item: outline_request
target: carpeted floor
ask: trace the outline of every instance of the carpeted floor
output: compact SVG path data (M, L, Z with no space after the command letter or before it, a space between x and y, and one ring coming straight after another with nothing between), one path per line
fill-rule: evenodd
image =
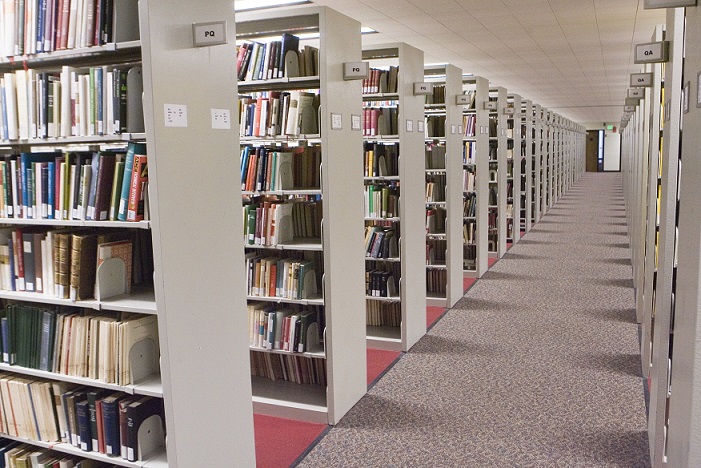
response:
M351 466L588 467L602 466L649 467L645 412L622 191L620 174L586 174L518 244L467 292L466 296L450 311L369 392L299 465L306 467Z

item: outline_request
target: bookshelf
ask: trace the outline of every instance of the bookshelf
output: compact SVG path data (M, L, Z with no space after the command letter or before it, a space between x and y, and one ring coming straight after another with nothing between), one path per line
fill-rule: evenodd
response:
M507 242L515 243L519 240L521 227L522 185L522 181L521 177L522 171L521 163L522 141L521 111L522 103L522 97L516 94L508 95L507 118L507 182L506 238Z
M298 126L291 112L284 130L262 130L263 136L245 127L240 131L253 134L241 139L240 155L257 152L256 161L265 154L277 161L279 182L273 183L272 171L258 179L263 182L244 194L244 211L266 217L276 224L274 238L264 222L247 224L260 238L245 242L247 265L254 270L248 293L248 315L268 318L282 332L287 315L290 331L295 324L302 332L271 344L248 339L255 374L252 378L253 408L258 413L335 425L366 391L366 360L357 358L365 353L365 319L357 312L364 309L364 259L361 225L363 217L362 181L358 156L362 140L361 82L342 80L343 63L361 60L360 23L328 8L311 6L277 8L273 12L255 11L237 14L237 38L241 46L259 43L272 50L280 39L294 43L285 49L302 52L288 53L283 78L245 79L238 87L242 113L247 99L275 106L273 99L281 99L279 115L284 116L283 103L289 93L290 102L298 100ZM276 286L257 270L271 271L275 263L277 280ZM272 380L266 370L279 362L278 378ZM298 281L284 283L284 272L298 276ZM305 39L294 35L318 32L319 38ZM232 311L245 316L246 306ZM275 214L263 213L274 204ZM289 37L282 34L299 37L299 44ZM245 173L239 182L249 182ZM260 278L261 284L256 290L256 278Z
M550 141L551 137L550 116L550 112L546 108L542 108L542 132L541 130L542 138L542 163L541 186L541 217L546 214L549 209L550 177L550 152L551 146Z
M645 219L646 227L643 273L643 282L640 293L636 295L636 310L642 315L641 326L641 353L643 376L646 381L651 378L652 366L652 346L654 319L654 299L657 275L659 219L659 210L660 202L658 198L661 179L660 174L663 137L663 111L664 103L662 102L663 70L663 64L648 64L644 71L653 73L653 86L646 90L644 102L649 125L650 133L646 136L648 140L648 153L647 202ZM653 41L661 41L664 33L663 25L657 25L651 39Z
M11 171L19 175L17 181L3 180L2 249L14 247L15 259L27 260L26 269L7 265L0 297L4 299L3 316L10 330L19 331L19 323L34 319L34 308L41 309L47 333L39 335L22 333L14 346L35 347L39 341L47 344L40 364L23 359L20 351L0 364L4 376L22 377L36 383L47 382L67 390L79 386L150 397L159 405L164 397L154 320L157 310L148 260L140 261L150 256L151 222L94 221L100 214L86 216L87 196L75 204L84 211L75 213L65 198L55 197L54 184L59 180L57 167L78 167L78 152L94 161L121 158L128 143L146 139L142 128L130 133L115 122L104 107L97 127L97 113L81 116L85 129L77 125L74 129L64 117L71 118L73 109L66 104L64 114L49 112L51 103L69 101L69 93L57 94L71 86L71 76L62 72L70 66L76 81L98 69L101 77L112 79L116 74L114 68L134 69L140 63L139 13L135 2L118 2L108 14L115 22L108 41L100 45L73 48L37 53L37 41L22 41L27 48L21 57L8 57L0 61L3 86L2 164L9 180ZM82 450L65 440L50 438L50 444L21 433L3 433L0 437L16 440L93 460L108 461L124 466L138 466L147 462L166 467L162 416L153 418L154 437L139 437L143 449L134 461L106 456L97 450ZM125 329L129 320L117 312L135 312L133 323L148 323L149 333L120 349L108 345L90 350L80 346L79 339L91 333L77 328L80 324L120 320L119 327ZM104 228L113 228L112 233L132 249L138 244L146 249L132 266L131 255L109 259L96 267L97 245L79 247L76 238L108 237ZM96 370L97 355L107 355L108 350L122 358L123 374L118 378L112 378ZM53 333L67 345L75 346L73 367L68 367L68 357L51 338L51 329L60 325ZM85 269L83 276L67 259L69 255ZM103 183L116 186L120 183L104 173ZM103 92L108 86L92 85L90 93ZM88 178L78 175L72 188L84 180L89 191ZM56 187L69 188L66 173ZM58 238L64 236L66 240L60 259ZM57 36L47 34L40 42L49 44ZM11 401L3 400L4 411L10 411ZM126 124L143 126L136 118ZM80 96L87 98L88 88L83 88ZM140 284L137 288L126 278L137 280ZM68 285L75 287L74 295L68 294ZM130 355L133 350L140 350L141 356ZM133 294L121 294L131 289Z
M532 174L531 178L532 182L532 206L531 210L532 218L532 224L536 223L540 220L542 207L542 184L543 140L542 109L540 104L534 104L533 126L532 159Z
M496 102L496 109L490 111L490 161L489 166L490 170L489 215L489 253L492 257L501 258L506 251L507 237L507 214L508 150L509 140L513 145L513 139L509 139L507 131L507 90L501 86L490 89L490 101Z
M362 98L365 108L380 109L376 112L386 112L389 118L378 127L375 135L365 135L365 149L372 147L375 152L377 145L390 146L384 152L395 151L398 156L397 172L389 179L365 177L365 187L376 186L380 188L390 189L399 196L398 213L391 218L365 217L365 228L376 226L392 229L399 238L398 251L399 255L390 266L395 277L396 294L389 298L367 297L367 346L374 348L407 351L426 333L425 307L426 301L426 269L425 260L415 252L424 252L426 244L425 181L425 136L423 131L419 131L419 125L424 123L424 95L414 95L414 84L424 81L423 52L405 43L367 45L363 47L362 57L364 61L369 61L371 69L384 70L387 76L392 76L392 84L396 79L396 90L385 88L383 78L380 86L367 89ZM390 270L382 262L370 257L366 259L366 271L377 270Z
M464 239L464 273L466 277L480 277L489 269L488 256L488 243L489 231L488 227L489 199L489 169L490 162L489 109L485 109L485 103L489 101L489 84L487 79L477 76L463 79L463 87L464 93L475 95L474 105L463 109L464 129L463 175L468 178L468 173L473 173L475 182L474 192L466 191L464 195L464 211L473 216L465 216L463 221Z
M210 22L213 17L225 21L227 37L237 37L231 4L218 0L204 4L179 2L176 8L166 0L140 0L139 5L144 73L144 113L151 174L150 197L154 243L156 297L161 348L161 371L166 411L168 465L195 466L201 463L201 453L207 453L208 463L225 466L234 458L242 464L254 464L254 448L250 381L245 377L249 371L246 316L231 312L245 309L245 297L241 281L242 249L211 248L225 245L234 233L242 231L240 208L231 203L213 204L212 200L221 199L223 186L238 196L238 161L232 157L232 149L238 146L237 127L214 129L211 110L225 108L232 117L237 83L231 58L236 54L233 40L217 46L193 48L192 35L183 33L184 24L189 31L192 23ZM166 107L177 111L182 104L190 117L185 128L166 123ZM193 171L193 155L200 154L206 140L207 158L197 158L197 171ZM199 320L192 312L206 310L206 320ZM191 431L206 421L207 430ZM183 230L188 226L196 230L196 236ZM182 188L196 186L197 191ZM211 403L225 400L223 405Z
M463 295L463 243L462 238L464 179L462 171L463 167L463 118L462 105L458 105L456 100L458 95L462 94L462 70L452 65L434 67L426 67L424 72L426 81L434 83L433 95L427 97L425 107L426 125L426 168L427 258L427 304L451 308ZM433 222L429 223L430 217L439 216Z
M678 208L679 232L677 245L678 261L676 287L676 312L674 316L674 341L669 353L673 356L671 383L672 395L669 402L669 425L667 439L667 462L669 466L692 466L699 457L699 430L695 423L700 415L696 403L699 393L698 385L694 385L699 375L699 335L698 320L699 300L699 244L698 207L686 201L698 199L698 188L693 182L700 172L694 148L698 148L699 140L698 132L692 130L684 133L681 150L684 176L680 180L679 197L681 201ZM698 49L701 39L699 35L699 7L688 7L685 16L685 30L684 81L689 83L689 102L688 113L683 114L684 128L697 129L699 125L698 91L697 84L700 63ZM679 23L675 21L673 41L677 40ZM667 17L670 24L670 9ZM673 55L673 62L679 56Z
M675 340L674 331L682 329L675 323L675 305L677 273L677 227L679 200L678 188L681 171L681 155L680 150L682 138L681 123L683 118L681 109L683 80L688 78L683 78L684 22L684 9L668 9L664 40L670 41L670 61L664 65L664 87L663 109L668 109L663 118L662 152L660 161L659 218L658 262L654 298L654 319L652 361L648 423L650 435L651 458L655 464L668 454L667 435L674 422L670 418L670 406L676 398L676 391L672 397L669 381L675 377L672 355Z
M534 192L535 182L533 177L535 164L533 156L535 143L534 134L535 130L533 117L534 111L533 101L525 99L522 103L521 115L522 137L522 159L521 166L522 172L521 177L522 185L521 189L523 194L521 198L522 205L521 212L522 212L521 219L522 227L526 233L532 228L534 215L534 202L535 204Z

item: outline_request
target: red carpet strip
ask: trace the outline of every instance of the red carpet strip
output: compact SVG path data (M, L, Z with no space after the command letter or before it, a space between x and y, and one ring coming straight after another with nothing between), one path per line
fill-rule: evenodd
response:
M265 415L254 414L255 443L256 453L256 468L273 468L288 467L297 461L318 438L323 435L330 426L326 425L274 417Z
M368 386L374 384L397 360L401 356L401 352L395 351L367 348L367 382Z
M463 286L464 292L465 292L472 287L472 285L476 282L477 278L464 278L463 281Z
M430 328L443 314L447 310L443 307L431 306L427 306L427 328Z
M495 257L490 257L488 259L488 263L490 269L497 261L499 259Z

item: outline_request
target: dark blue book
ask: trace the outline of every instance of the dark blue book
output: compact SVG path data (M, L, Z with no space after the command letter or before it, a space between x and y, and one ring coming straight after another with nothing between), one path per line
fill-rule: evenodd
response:
M91 452L92 450L92 440L90 420L89 403L87 399L76 402L76 414L78 426L78 441L80 449L84 451Z
M32 167L32 163L37 162L50 162L55 160L55 159L60 153L53 152L49 153L31 153L23 152L20 156L20 183L22 198L22 217L27 218L38 217L32 210L31 194L29 191L30 185L29 172Z
M49 162L47 166L47 175L48 179L47 190L48 194L47 199L47 219L54 219L55 203L55 162Z
M39 7L37 13L36 36L36 53L44 52L44 26L47 7L47 0L39 0Z
M3 316L0 320L0 333L2 337L2 362L6 363L10 363L10 338L9 331L8 318Z
M107 455L114 456L121 456L120 437L119 414L119 401L126 395L119 393L115 393L102 399L102 410L105 446L105 451Z

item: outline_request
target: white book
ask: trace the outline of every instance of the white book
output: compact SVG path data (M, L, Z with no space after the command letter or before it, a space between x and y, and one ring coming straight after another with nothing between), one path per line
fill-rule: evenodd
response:
M37 123L38 121L37 116L38 98L37 89L37 77L35 69L27 69L27 84L28 88L27 93L28 117L28 136L31 140L37 138Z
M18 118L16 82L14 73L5 73L4 77L5 87L5 104L7 116L8 136L9 140L16 140L19 136L18 125L19 127Z
M12 56L14 52L15 21L15 0L2 0L3 16L4 20L3 25L2 48L2 56Z
M15 214L15 217L19 217L20 210L19 209L18 191L17 171L17 159L12 159L10 163L11 176L12 192L12 196L13 210Z
M59 200L55 201L56 207L55 205L54 215L55 219L60 220L66 219L66 209L64 201L65 199L65 189L66 185L64 181L65 181L68 174L66 169L68 164L64 160L56 169L60 175L59 194Z
M79 122L79 126L78 135L83 136L89 135L88 131L89 109L89 75L78 75L78 96L79 104L78 108Z
M301 95L299 91L291 91L289 101L289 106L287 114L287 120L285 130L285 135L297 136L299 132L298 122L299 112L299 108L298 108Z
M44 218L45 208L45 204L42 203L43 190L42 189L42 179L41 174L42 166L46 163L36 163L34 166L35 169L32 174L35 193L34 199L32 207L33 218L38 219Z
M5 83L4 76L0 76L0 139L8 139L4 129L5 127L5 117L6 111L4 93Z
M103 108L106 113L106 134L111 135L116 133L114 127L114 88L113 90L114 82L114 75L112 71L106 73L106 89L104 94L106 98L106 104Z
M72 49L76 47L76 38L78 15L78 9L82 12L82 8L80 5L82 2L82 0L70 0L69 21L67 37L67 49Z
M60 118L58 122L60 126L58 134L62 137L68 137L72 135L72 106L71 102L72 90L72 74L74 73L70 66L63 66L60 76L60 99L55 99L55 108L57 101L60 102L59 110L60 114Z
M76 26L75 35L75 48L79 48L83 47L83 39L84 35L83 28L85 24L84 19L86 12L86 7L85 3L90 0L77 0Z
M27 7L27 17L29 19L25 26L25 31L26 35L25 42L25 54L37 54L37 43L36 39L37 35L37 19L38 3L34 1L25 2L25 4Z
M15 73L17 100L17 115L18 121L19 139L25 140L29 138L29 120L28 95L27 72L24 70L16 70Z

